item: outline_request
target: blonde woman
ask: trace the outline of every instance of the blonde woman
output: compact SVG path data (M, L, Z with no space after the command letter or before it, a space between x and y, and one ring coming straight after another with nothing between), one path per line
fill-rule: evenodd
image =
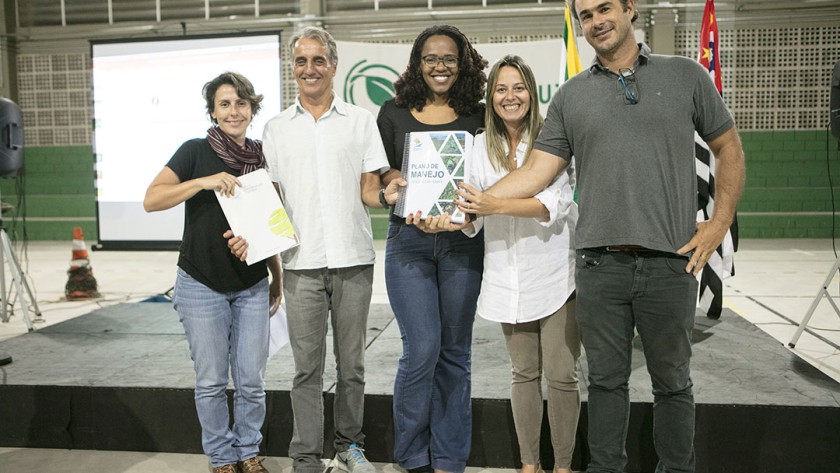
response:
M578 214L573 198L574 172L571 165L535 197L523 199L498 199L483 192L526 161L542 125L534 75L521 58L509 55L497 62L490 71L486 96L486 131L476 137L470 182L458 192L465 200L460 206L462 211L480 216L472 224L474 232L484 228L485 249L483 278L477 306L478 316L501 323L512 365L511 402L520 451L523 473L534 473L540 470L539 446L543 407L541 377L545 376L548 386L548 413L554 457L554 473L569 473L574 449L580 402L576 363L580 353L580 344L575 318L574 283L574 230ZM447 217L429 225L452 227Z

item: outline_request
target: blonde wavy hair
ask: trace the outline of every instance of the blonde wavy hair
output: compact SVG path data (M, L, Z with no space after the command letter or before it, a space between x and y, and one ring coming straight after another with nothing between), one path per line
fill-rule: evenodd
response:
M485 129L487 148L490 161L496 171L504 169L509 172L515 169L507 158L505 147L509 137L502 118L495 111L493 105L493 97L502 67L514 67L519 71L530 96L530 106L520 129L520 137L528 143L525 157L527 161L543 123L543 118L540 114L538 94L535 77L531 69L520 56L513 55L506 55L494 64L489 74L486 92Z

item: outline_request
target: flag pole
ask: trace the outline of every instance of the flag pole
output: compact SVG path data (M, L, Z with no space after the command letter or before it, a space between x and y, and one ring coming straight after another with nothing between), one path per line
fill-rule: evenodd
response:
M737 249L738 241L737 214L722 244L716 250L707 264L702 270L699 285L699 303L701 311L709 318L718 319L722 313L723 289L723 280L734 275L734 253ZM719 54L719 34L714 7L714 0L707 0L701 22L698 62L707 70L718 92L722 94L722 81ZM698 214L702 213L703 219L710 219L714 212L714 202L715 188L714 184L715 158L700 136L695 131L695 153L698 190Z

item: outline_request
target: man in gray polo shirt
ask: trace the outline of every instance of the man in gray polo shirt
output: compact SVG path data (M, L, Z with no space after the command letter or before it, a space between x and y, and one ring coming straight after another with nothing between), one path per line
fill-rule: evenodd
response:
M591 461L587 472L622 472L626 464L625 442L629 415L628 379L631 371L632 340L636 329L641 338L654 392L654 442L659 459L656 472L694 472L694 404L690 374L691 342L698 285L695 276L723 239L731 223L744 181L744 155L734 122L706 71L696 62L682 57L654 55L645 44L636 44L632 24L638 16L635 0L566 0L598 57L590 68L566 82L552 100L542 132L525 164L487 191L495 197L516 198L532 196L547 185L575 156L576 162L580 214L576 234L577 319L589 366L589 442ZM717 158L716 205L711 220L696 223L697 206L694 148L694 130L708 143Z

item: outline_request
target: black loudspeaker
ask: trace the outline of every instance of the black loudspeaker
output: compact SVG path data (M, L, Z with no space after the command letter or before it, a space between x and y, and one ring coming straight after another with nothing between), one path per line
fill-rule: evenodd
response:
M14 177L23 164L24 142L24 137L22 119L22 113L20 107L12 101L4 97L0 97L0 177Z
M830 120L830 126L833 136L840 142L840 59L834 66L831 82L829 112Z

